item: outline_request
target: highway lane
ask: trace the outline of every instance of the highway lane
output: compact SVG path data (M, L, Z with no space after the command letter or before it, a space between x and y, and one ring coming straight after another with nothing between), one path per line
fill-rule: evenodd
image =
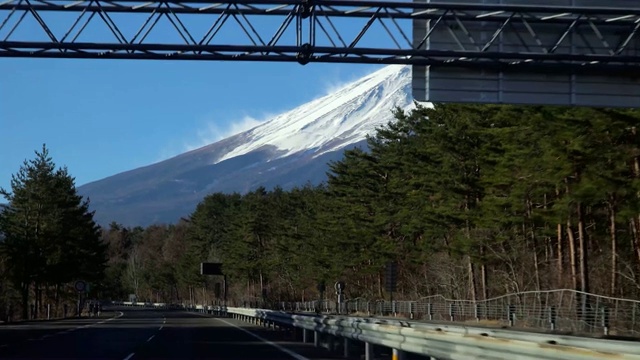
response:
M204 316L197 313L180 313L179 317L168 317L166 327L149 341L149 345L140 349L130 360L155 359L236 359L250 360L277 359L288 360L294 359L301 360L314 360L337 359L341 357L336 354L332 354L323 349L315 349L312 344L303 344L281 331L276 331L227 318L219 318Z
M109 319L87 319L57 322L55 327L51 324L41 324L29 325L32 331L39 331L38 336L33 333L19 341L0 341L5 347L0 348L0 359L102 359L125 360L154 359L236 359L255 360L272 359L321 360L341 358L340 354L330 353L324 349L317 349L311 344L303 344L290 338L282 332L267 329L228 318L215 318L199 314L176 311L160 311L147 309L121 308L122 314ZM4 336L11 340L9 333L23 331L15 328L0 329L0 339Z
M61 320L48 320L28 321L16 323L0 324L0 350L10 346L22 345L27 342L50 337L56 335L75 331L111 321L123 314L115 311L109 311L107 312L102 312L100 317L82 318L72 318Z
M0 358L9 359L122 359L162 326L164 319L161 313L146 311L126 311L122 312L114 311L115 316L110 318L97 320L93 318L61 321L53 323L29 324L31 334L26 340L24 336L15 336L15 333L23 333L22 325L18 325L5 329L0 327L0 338L8 336L10 341L1 341L5 346L0 349Z

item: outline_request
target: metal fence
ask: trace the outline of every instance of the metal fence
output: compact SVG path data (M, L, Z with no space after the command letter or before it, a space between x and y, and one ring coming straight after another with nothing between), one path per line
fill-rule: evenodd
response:
M550 330L585 335L601 335L631 337L640 337L640 300L625 299L602 296L566 289L544 291L535 291L516 293L480 301L446 299L442 296L431 296L412 301L392 301L357 299L349 299L338 305L337 301L281 302L267 305L258 303L254 299L237 304L246 307L258 307L297 312L308 312L382 317L389 316L426 321L474 323L490 326L505 326L542 331Z

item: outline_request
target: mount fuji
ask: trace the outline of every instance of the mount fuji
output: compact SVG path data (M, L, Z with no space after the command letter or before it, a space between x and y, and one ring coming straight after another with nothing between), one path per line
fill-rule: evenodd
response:
M396 107L407 109L413 107L411 92L411 66L390 65L344 86L335 92L307 103L277 116L253 128L208 145L157 163L118 174L78 187L79 194L90 198L92 210L96 211L94 218L102 226L114 221L127 226L146 226L156 223L174 223L193 212L196 206L206 195L216 192L246 192L261 186L268 189L278 186L287 189L308 183L317 184L325 181L329 162L341 159L345 148L366 147L366 135L374 133L376 128L393 120L392 110Z

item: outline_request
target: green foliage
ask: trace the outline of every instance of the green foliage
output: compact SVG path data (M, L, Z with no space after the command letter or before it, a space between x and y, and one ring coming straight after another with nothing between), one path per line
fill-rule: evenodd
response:
M141 229L137 239L129 241L109 241L113 278L136 268L136 292L146 300L160 296L166 301L219 301L212 291L221 278L198 275L200 262L221 262L230 284L230 299L252 301L316 299L318 282L326 282L329 293L335 280L346 280L348 297L386 298L383 276L388 261L399 263L398 298L416 298L436 294L462 298L483 298L518 291L570 287L618 296L638 296L640 285L640 154L637 130L640 114L635 110L516 106L436 104L431 108L420 107L406 113L395 108L396 120L378 129L368 140L368 149L347 150L340 161L331 162L326 184L288 190L259 188L244 194L210 194L197 207L188 221L177 225ZM113 228L104 234L110 240L125 230ZM121 282L121 291L134 291L130 280ZM132 250L117 250L116 245Z
M105 255L106 246L101 242L99 228L93 220L93 213L88 210L89 203L77 195L73 179L65 168L57 169L44 145L41 152L36 152L36 158L24 162L18 173L13 176L11 182L11 191L0 188L0 192L8 202L8 206L0 212L0 232L5 236L0 249L6 261L6 272L14 288L21 292L23 315L26 319L30 288L33 286L36 292L44 288L57 286L58 288L75 280L82 279L98 286L103 278L107 259Z

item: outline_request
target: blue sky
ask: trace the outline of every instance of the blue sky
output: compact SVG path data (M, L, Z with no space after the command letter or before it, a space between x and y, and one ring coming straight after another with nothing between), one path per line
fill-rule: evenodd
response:
M310 64L303 66L296 63L99 60L17 59L0 58L2 73L0 80L0 186L9 189L11 175L17 172L24 159L32 159L35 151L46 143L57 166L66 165L79 186L114 174L150 164L215 141L324 94L336 87L380 68L374 65L336 64ZM41 30L33 23L20 25L24 32L13 35L12 40L42 40ZM157 41L172 41L176 31L166 27L157 29ZM237 39L233 31L219 38L219 43L247 43L246 39ZM64 33L63 26L70 19L50 18L45 20L58 27L58 33ZM382 47L380 29L374 29L367 41ZM105 31L96 27L91 37L108 36ZM194 28L204 24L182 20ZM359 24L354 24L351 29L357 32ZM7 15L0 11L0 21Z

